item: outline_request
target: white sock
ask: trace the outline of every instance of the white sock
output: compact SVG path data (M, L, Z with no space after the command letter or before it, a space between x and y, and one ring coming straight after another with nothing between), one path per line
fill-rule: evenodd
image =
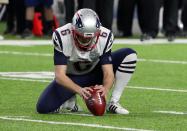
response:
M127 85L134 71L136 66L137 56L134 52L133 54L131 54L125 57L124 59L118 68L115 75L115 81L114 88L112 94L111 100L109 100L115 103L119 102L121 96L123 92L123 91Z

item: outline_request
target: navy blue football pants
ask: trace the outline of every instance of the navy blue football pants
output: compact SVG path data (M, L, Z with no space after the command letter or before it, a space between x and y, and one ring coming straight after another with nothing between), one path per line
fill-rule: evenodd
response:
M53 112L60 107L63 103L74 95L75 95L75 93L62 86L59 84L58 84L55 80L51 82L43 92L39 98L36 108L38 113L48 113ZM96 68L94 70L87 74L83 75L68 75L70 78L72 80L77 84L81 86L82 87L87 87L92 86L98 84L102 84L103 76L101 65L98 64ZM133 53L137 53L135 51L129 48L125 48L112 52L112 61L114 73L115 73L118 67L124 59L127 56Z

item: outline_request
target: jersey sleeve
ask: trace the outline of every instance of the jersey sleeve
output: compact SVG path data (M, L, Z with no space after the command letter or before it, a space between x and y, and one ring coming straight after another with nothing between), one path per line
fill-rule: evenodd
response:
M55 30L53 34L52 39L54 47L54 65L66 65L67 63L67 58L64 54L63 51L63 47L61 38L59 32Z
M112 64L112 62L111 51L109 51L101 56L100 57L100 61L101 65L108 64Z
M60 52L63 52L63 46L61 38L59 33L56 29L53 33L52 38L53 44L55 49Z
M106 43L105 47L103 51L103 55L100 56L100 61L102 65L107 64L112 64L111 50L113 45L113 41L114 37L112 32L110 32L108 37Z
M54 50L54 65L67 65L67 62L68 58L62 53L64 52L60 52L55 49Z
M103 54L107 53L107 52L111 51L113 44L114 37L112 32L110 32L107 39L105 47L103 51Z

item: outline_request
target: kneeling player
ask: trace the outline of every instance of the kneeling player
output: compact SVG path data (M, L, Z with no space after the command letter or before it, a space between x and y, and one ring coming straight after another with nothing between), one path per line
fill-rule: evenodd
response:
M111 87L114 86L111 99L108 103L107 107L107 111L114 113L123 114L128 114L129 112L118 103L125 87L129 81L134 71L136 66L137 56L135 51L129 48L123 48L113 52L111 50L113 43L113 35L111 31L102 26L99 19L97 15L93 10L89 9L81 9L76 12L73 18L72 24L71 22L55 30L53 34L54 52L55 78L51 83L44 91L41 95L38 101L37 106L37 111L40 113L45 113L58 112L62 108L68 108L74 111L79 111L80 109L77 105L75 99L75 94L78 94L86 100L90 95L89 90L93 90L89 86L98 85L97 87L103 96L107 95Z

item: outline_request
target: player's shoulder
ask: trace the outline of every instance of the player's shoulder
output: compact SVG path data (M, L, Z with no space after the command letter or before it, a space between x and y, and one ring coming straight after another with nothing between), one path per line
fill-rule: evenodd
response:
M111 31L111 30L105 27L101 26L100 28L101 32L103 32L110 33Z
M70 37L72 33L72 24L70 23L67 24L58 28L54 31L53 36L57 36L64 39L67 37Z
M100 38L102 38L102 39L107 41L107 40L112 38L113 40L114 36L111 30L106 28L102 26L100 28L101 32L100 33Z
M60 27L55 30L56 32L61 33L59 34L63 36L66 35L67 33L71 33L72 28L72 24L70 23L67 24Z
M67 44L70 45L72 40L72 25L73 24L69 23L56 29L53 33L52 39L53 41L54 46L56 50L62 52L63 50L63 48L67 47Z
M111 30L108 29L102 26L100 27L100 31L101 29L99 41L102 48L103 49L103 53L107 52L111 50L113 44L114 36Z

